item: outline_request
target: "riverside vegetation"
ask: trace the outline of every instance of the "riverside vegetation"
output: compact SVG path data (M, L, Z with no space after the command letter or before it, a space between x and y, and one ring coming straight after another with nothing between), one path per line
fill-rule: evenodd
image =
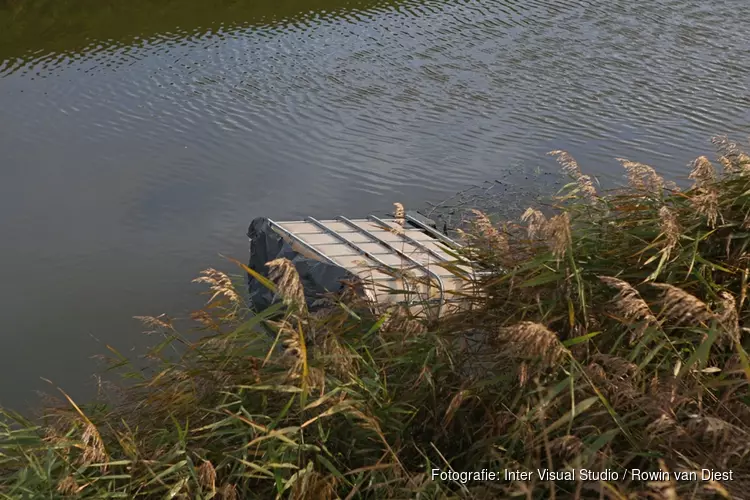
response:
M750 487L750 363L748 359L748 278L750 274L750 159L735 143L717 139L719 170L705 156L694 161L686 189L666 182L649 166L621 159L630 186L602 194L567 153L553 151L572 181L542 209L530 208L518 222L499 223L475 211L451 269L468 282L467 309L438 319L413 315L406 307L378 308L353 294L326 302L320 310L308 311L295 269L287 260L270 262L270 279L259 278L282 300L261 314L253 314L228 276L211 268L197 280L211 288L207 306L193 315L198 333L180 334L167 316L141 318L162 340L137 367L116 352L113 369L123 371L128 383L103 385L102 396L87 405L77 404L64 394L33 421L6 409L0 421L0 498L194 498L199 499L324 498L746 498ZM431 479L435 468L445 472L565 470L620 471L618 481L546 480L451 482ZM732 481L637 481L622 473L626 468L647 471L733 471ZM457 263L484 271L467 274Z

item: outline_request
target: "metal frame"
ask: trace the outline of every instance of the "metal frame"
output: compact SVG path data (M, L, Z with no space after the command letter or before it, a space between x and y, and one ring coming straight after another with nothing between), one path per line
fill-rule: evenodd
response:
M452 247L460 249L462 245L437 230L408 214L405 214L405 218L412 224L429 233L433 236L447 244Z
M374 234L366 229L359 226L344 216L338 216L335 220L343 222L356 231L366 235L373 241L382 245L396 253L404 259L410 262L415 266L421 269L427 274L431 275L436 279L440 293L440 297L438 305L438 315L440 314L445 298L445 289L442 278L438 274L431 270L423 264L415 260L405 253L387 242L379 238Z
M340 241L347 246L353 249L362 255L372 260L385 267L392 267L374 255L358 246L356 243L350 241L336 231L330 228L320 221L312 217L306 217L305 221L311 223L328 234L329 234Z
M423 243L409 236L405 234L399 234L405 241L411 244L416 247L421 249L434 257L439 261L446 262L447 260L446 258L427 246ZM387 222L373 215L369 215L367 219L375 222L383 227L385 229L390 230L394 229Z
M311 245L290 231L286 229L274 221L269 219L269 222L274 229L280 231L294 241L298 243L304 247L308 250L317 255L326 261L330 263L335 265L339 265L330 257L321 251Z
M340 215L334 219L341 222L358 234L364 234L369 240L382 246L423 272L427 276L435 279L439 293L439 298L433 299L428 297L428 301L433 303L437 302L437 314L440 315L443 305L447 303L445 283L442 276L424 264L418 261L383 238L356 223L369 222L376 224L385 230L394 232L394 228L386 221L370 214L366 219L360 219L356 222ZM334 237L338 241L373 262L394 273L393 277L398 278L399 269L392 265L387 264L377 256L363 249L356 243L349 240L342 234L313 217L306 217L302 222L307 222L313 225L324 233ZM339 262L279 223L269 219L272 228L325 262L338 266L343 266ZM414 227L421 230L450 247L457 250L463 248L461 244L415 217L407 213L404 218ZM424 252L439 262L449 262L448 258L434 249L429 247L423 242L401 232L396 234L405 242ZM410 305L416 301L411 296L415 294L407 279L402 279L404 289L409 294L409 298L405 302ZM433 286L433 280L429 279L428 289ZM376 280L372 279L373 285L377 290Z
M350 241L338 232L330 228L320 221L312 217L306 217L305 221L311 223L326 233L329 234L340 241L347 246L353 249L362 255L388 269L395 269L383 261L379 258L358 246L356 243ZM402 280L405 289L411 296L411 291L409 285L406 280ZM373 279L373 281L373 287L375 284Z

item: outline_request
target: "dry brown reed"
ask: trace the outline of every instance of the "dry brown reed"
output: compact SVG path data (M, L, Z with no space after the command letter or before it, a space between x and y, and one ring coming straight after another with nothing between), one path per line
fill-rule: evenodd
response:
M212 268L208 268L200 273L202 276L193 280L194 283L200 283L209 285L210 290L214 292L207 302L210 303L215 300L218 296L223 296L233 304L239 305L242 301L239 295L236 291L232 282L228 275L222 272Z
M563 257L572 244L572 237L569 212L564 212L552 217L548 220L541 211L529 207L521 217L522 221L527 223L527 236L532 240L540 237L544 239L555 257L559 258Z
M520 387L525 387L529 380L530 375L529 370L529 365L525 362L521 362L518 367L518 379Z
M405 210L403 204L398 202L394 202L394 213L395 223L403 227L405 223Z
M554 156L560 165L564 173L575 179L579 178L582 174L580 167L575 159L568 152L561 150L554 150L547 153L549 154L547 155Z
M692 164L692 168L689 178L694 181L693 188L693 192L690 196L691 203L697 212L706 217L709 227L715 227L718 218L721 217L719 209L719 194L715 184L717 180L717 176L716 171L713 165L704 155L696 159Z
M284 319L277 322L271 322L277 331L282 347L282 351L286 357L295 358L299 358L302 353L302 340L300 338L296 323L288 319Z
M548 221L544 214L539 210L529 207L523 214L521 218L522 221L527 223L527 232L529 239L535 239L543 234Z
M677 247L682 231L679 222L675 213L666 206L662 206L659 210L658 213L660 220L661 235L666 240L662 251L666 252L666 259L669 259L672 251Z
M154 333L160 331L170 330L173 329L172 321L166 314L162 314L158 316L134 316L134 320L135 319L139 320L146 328L149 328L146 333Z
M711 187L706 187L704 188L700 188L697 193L691 196L691 201L696 211L700 214L706 217L707 223L709 227L715 227L717 221L720 216L719 205L719 195L717 190Z
M722 165L724 173L732 174L736 172L736 168L734 164L731 159L723 155L718 158L719 163Z
M568 212L564 212L549 219L548 223L544 227L544 232L547 239L548 245L553 254L558 258L563 257L572 244L572 239L570 221L570 217Z
M716 171L713 165L708 158L704 156L701 156L692 162L692 169L688 178L694 181L694 188L701 188L713 183L716 181Z
M454 418L457 411L462 405L468 396L469 396L470 392L466 390L459 390L452 398L445 412L442 422L442 426L446 427L451 424Z
M390 308L387 313L387 319L384 324L384 330L402 335L408 335L424 333L427 329L424 321L414 315L407 305L397 305Z
M571 461L578 457L584 449L584 444L578 436L572 435L564 435L552 441L550 445L551 452L556 456L560 457L567 462Z
M677 492L676 485L673 474L670 474L670 471L663 459L658 459L659 469L663 472L665 472L670 479L663 481L649 481L647 484L649 491L647 495L655 500L678 500L679 497Z
M304 293L297 270L293 263L285 258L281 258L270 261L266 264L269 269L269 279L275 284L277 295L282 298L284 304L298 308L300 310L306 310L306 305Z
M301 478L294 483L289 498L292 500L331 500L337 497L335 490L336 482L334 478L328 475L322 474L310 469L306 469L300 472Z
M198 481L204 491L207 490L210 492L214 492L216 489L216 480L217 476L216 471L212 463L205 459L198 469Z
M507 237L498 230L493 224L487 215L480 211L475 209L471 210L471 212L474 216L474 224L477 230L476 235L482 240L486 242L489 247L500 252L502 254L507 254L509 251L509 245Z
M199 310L191 313L191 319L199 323L205 327L211 329L219 329L219 323L217 321L211 314L204 310Z
M239 500L237 492L236 486L232 484L224 484L220 489L218 493L220 500Z
M741 340L741 330L739 322L739 314L737 308L737 302L733 294L728 291L724 290L719 293L721 299L717 316L719 321L723 327L723 334L719 338L720 343L729 344L738 344Z
M598 197L591 176L582 174L581 170L576 160L568 152L561 150L549 151L548 155L554 156L562 168L564 172L576 181L579 190L583 193L584 197L592 201Z
M693 295L685 291L678 287L664 283L653 283L650 285L656 288L662 290L663 294L661 301L662 305L661 315L669 319L676 325L684 325L690 323L708 326L716 317L709 309L705 303Z
M64 496L71 496L77 492L79 488L79 486L73 476L68 475L59 482L55 490Z
M545 365L551 366L558 362L567 352L561 343L557 335L542 324L529 321L524 321L512 326L500 328L496 339L510 345L516 356L525 358L529 356L541 358Z
M94 463L104 462L108 457L100 433L94 424L88 421L85 425L81 440L83 449L83 452L80 459L82 465L88 465Z
M606 368L607 377L611 379L624 380L636 376L639 370L638 365L622 357L599 352L590 357L594 363Z
M650 166L638 162L634 162L623 158L616 158L627 172L630 186L636 190L653 194L661 194L665 186L664 179Z
M649 306L634 287L625 281L614 277L600 276L599 278L604 284L617 290L618 292L613 301L620 316L625 324L636 326L631 337L631 342L640 339L648 326L657 323L656 319Z
M356 372L357 363L355 358L351 351L344 346L339 339L336 333L332 332L328 332L320 343L322 347L321 351L325 354L326 360L326 364L332 372L338 376L344 377Z
M730 140L725 136L719 136L712 139L713 143L721 155L718 158L723 167L725 174L742 174L747 173L750 168L750 156L747 155L736 142Z

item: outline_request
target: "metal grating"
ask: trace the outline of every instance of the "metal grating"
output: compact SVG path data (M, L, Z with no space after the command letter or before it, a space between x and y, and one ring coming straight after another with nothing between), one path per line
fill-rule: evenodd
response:
M419 273L426 279L417 287L425 293L429 302L435 306L439 315L445 304L455 302L447 299L447 294L460 288L463 282L441 264L453 261L449 248L460 249L459 244L423 222L407 214L407 223L403 228L393 219L385 220L372 215L365 219L349 219L341 215L333 220L318 220L310 216L301 221L277 222L271 221L272 227L299 251L311 257L340 266L365 279L371 279L374 288L402 288L412 297L418 293L402 275L405 270Z

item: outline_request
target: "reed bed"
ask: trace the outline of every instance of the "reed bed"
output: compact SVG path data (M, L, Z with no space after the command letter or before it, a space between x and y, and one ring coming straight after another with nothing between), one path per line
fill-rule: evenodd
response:
M169 317L141 318L149 330L158 332L164 340L146 355L146 370L114 352L111 367L129 382L105 387L99 398L83 406L60 391L57 403L48 402L42 418L32 420L6 409L0 418L0 498L32 498L349 499L362 498L747 498L750 490L750 363L748 359L748 277L750 273L750 158L727 139L716 140L721 168L702 156L685 173L692 185L683 189L664 181L653 168L621 158L630 185L602 194L567 152L553 151L571 180L543 210L532 206L519 221L495 221L484 213L474 213L455 263L484 271L470 275L455 269L468 283L464 309L436 320L397 306L387 309L365 302L355 293L328 299L327 308L309 312L293 264L273 261L269 280L237 264L276 292L279 302L259 314L250 311L229 276L210 268L197 281L209 288L206 308L193 314L195 332L178 333ZM532 471L530 479L487 480L481 471L507 471ZM627 474L629 469L670 473L667 478L648 481ZM537 475L537 469L579 472L553 480ZM733 474L700 480L702 468ZM698 480L678 479L676 473L698 471Z

